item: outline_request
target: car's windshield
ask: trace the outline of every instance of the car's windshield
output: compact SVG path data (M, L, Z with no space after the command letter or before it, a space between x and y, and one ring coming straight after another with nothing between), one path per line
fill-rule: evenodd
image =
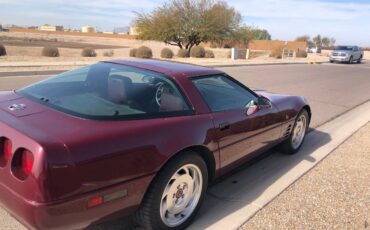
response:
M335 50L338 51L353 51L351 50L355 47L351 46L339 46L335 47Z
M177 86L167 77L159 73L127 66L109 63L99 63L90 66L64 73L60 75L38 83L17 91L17 93L66 113L84 118L99 119L122 119L133 118L131 119L159 116L183 114L189 112L189 107Z

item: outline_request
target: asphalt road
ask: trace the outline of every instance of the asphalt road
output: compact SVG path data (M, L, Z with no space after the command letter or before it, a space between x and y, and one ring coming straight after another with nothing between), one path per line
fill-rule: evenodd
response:
M251 88L264 89L268 91L278 93L304 96L309 102L312 107L313 117L311 126L316 127L369 100L370 100L370 62L366 63L349 65L345 64L298 65L262 66L229 67L220 68ZM0 90L5 90L16 89L32 83L46 78L48 76L28 76L26 77L16 76L10 77L0 77ZM0 208L0 229L18 229L21 227ZM98 226L97 229L121 229L116 221L106 225ZM256 165L264 165L267 161L263 160ZM242 170L247 172L248 168ZM260 177L263 177L262 170Z
M352 108L370 99L370 60L362 64L331 64L309 65L305 64L299 65L254 66L232 67L226 67L221 69L251 88L264 89L271 92L277 93L303 96L307 99L312 108L313 115L311 127L316 127ZM20 88L30 84L47 78L49 76L0 76L0 90L8 90Z

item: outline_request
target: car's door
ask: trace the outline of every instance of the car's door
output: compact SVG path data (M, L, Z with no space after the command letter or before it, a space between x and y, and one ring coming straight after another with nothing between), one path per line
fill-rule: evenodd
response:
M276 126L273 118L279 111L268 101L264 99L265 104L258 106L258 110L248 114L248 108L257 104L260 100L258 96L240 83L225 75L212 76L202 77L193 79L193 83L197 87L212 113L217 135L220 152L220 157L221 167L225 169L234 167L243 162L241 159L248 159L248 156L272 145L279 139L281 131L280 127Z

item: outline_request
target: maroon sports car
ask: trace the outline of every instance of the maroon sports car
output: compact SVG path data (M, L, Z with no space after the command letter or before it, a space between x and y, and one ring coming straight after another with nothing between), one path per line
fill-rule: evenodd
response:
M109 219L135 213L135 220L146 229L183 229L190 224L200 207L209 183L227 172L268 149L276 146L285 153L294 154L300 149L310 122L311 112L307 102L301 97L272 94L264 91L253 91L221 71L203 67L150 60L118 60L99 63L65 73L14 92L0 92L0 204L27 227L33 229L81 229Z

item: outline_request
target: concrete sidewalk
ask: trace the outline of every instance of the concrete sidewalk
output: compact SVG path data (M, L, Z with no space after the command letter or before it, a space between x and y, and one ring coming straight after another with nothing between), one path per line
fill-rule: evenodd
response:
M360 130L343 144L312 170L281 194L240 228L240 230L255 229L364 229L370 227L370 123Z

